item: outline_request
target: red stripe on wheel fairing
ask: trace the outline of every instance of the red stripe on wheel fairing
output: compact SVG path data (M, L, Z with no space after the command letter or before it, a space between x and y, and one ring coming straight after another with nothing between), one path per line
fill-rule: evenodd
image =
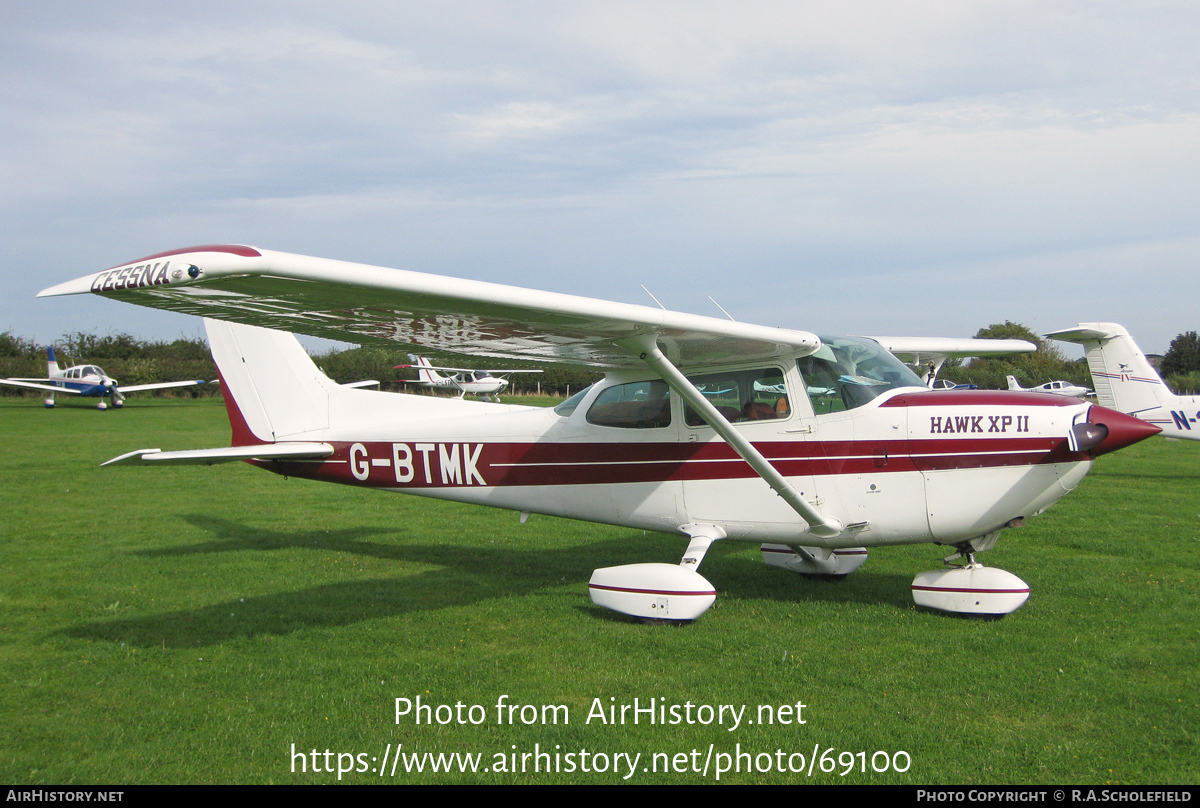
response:
M589 589L597 589L609 591L629 593L637 594L685 596L695 596L716 595L715 589L704 591L681 591L667 590L645 589L599 585L597 584L589 584Z
M910 588L914 591L949 592L954 592L974 594L1013 594L1030 593L1029 587L1018 589L992 589L949 587L943 587L921 586L914 585Z

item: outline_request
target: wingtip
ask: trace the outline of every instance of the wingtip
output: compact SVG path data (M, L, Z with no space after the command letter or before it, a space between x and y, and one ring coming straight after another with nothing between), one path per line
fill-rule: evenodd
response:
M35 296L38 298L82 294L91 292L92 283L96 273L62 283L42 290Z

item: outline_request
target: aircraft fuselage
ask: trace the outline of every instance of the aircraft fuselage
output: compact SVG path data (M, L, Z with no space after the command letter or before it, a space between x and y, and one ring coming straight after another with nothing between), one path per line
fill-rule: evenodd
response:
M843 547L933 542L954 543L996 531L1018 518L1039 513L1077 485L1091 465L1091 453L1072 450L1066 435L1074 423L1087 420L1093 405L1059 396L985 391L940 392L901 387L853 409L819 415L794 409L767 419L734 424L810 503L848 527L840 536L820 540L711 427L688 417L682 400L668 395L648 421L607 427L591 423L605 391L638 379L615 373L589 390L571 412L513 406L472 404L419 418L389 419L381 409L375 422L303 436L333 445L335 453L324 461L296 462L261 461L262 467L287 475L672 533L691 523L715 524L731 539ZM394 394L364 393L383 409Z

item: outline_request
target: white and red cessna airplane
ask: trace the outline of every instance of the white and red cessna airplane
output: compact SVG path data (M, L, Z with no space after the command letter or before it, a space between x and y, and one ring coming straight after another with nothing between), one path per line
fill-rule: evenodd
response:
M44 400L45 408L54 408L56 393L101 398L96 407L100 410L108 409L103 398L108 395L114 408L122 408L125 394L142 391L200 385L204 384L204 380L192 380L136 385L119 388L117 380L110 377L97 365L82 365L60 370L53 347L49 346L47 350L47 378L10 378L0 379L0 384L50 392Z
M1161 428L1165 437L1200 440L1200 397L1174 395L1123 326L1113 323L1081 323L1075 327L1046 334L1047 338L1084 345L1098 401L1103 406L1136 416Z
M502 376L513 373L542 373L539 369L523 370L486 370L432 366L427 358L410 354L409 358L416 364L395 366L395 368L410 368L418 370L418 381L409 383L426 387L457 390L459 399L469 394L499 402L498 396L509 386L509 381ZM452 376L443 376L436 371L449 372Z
M714 540L761 543L766 562L798 573L842 576L862 565L869 547L933 542L954 548L942 569L917 575L911 587L917 604L966 615L998 616L1015 610L1028 598L1028 586L1012 573L978 564L974 555L993 546L1003 530L1043 511L1081 482L1094 458L1158 433L1159 429L1136 418L1063 396L987 391L934 392L875 340L818 337L814 334L612 302L223 244L159 253L44 290L40 296L88 293L204 316L232 427L232 447L184 451L136 450L109 464L206 464L244 460L276 473L510 509L594 521L685 536L690 540L680 564L633 564L596 570L589 584L593 602L644 619L695 620L715 601L715 588L695 571ZM608 369L606 378L550 410L343 388L319 373L293 335L259 325L354 342L392 341L509 360L570 362Z

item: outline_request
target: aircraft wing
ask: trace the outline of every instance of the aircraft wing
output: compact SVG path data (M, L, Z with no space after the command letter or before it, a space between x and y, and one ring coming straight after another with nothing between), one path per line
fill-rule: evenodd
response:
M542 369L521 369L515 370L509 369L493 370L489 368L462 368L444 367L424 365L403 364L401 365L393 366L393 369L400 369L431 370L456 373L460 373L484 371L492 375L519 373L543 373Z
M748 324L634 305L238 246L214 245L162 253L117 266L42 291L38 297L91 293L157 308L356 343L405 343L439 350L506 359L565 362L608 368L642 366L637 357L617 345L617 341L645 334L657 334L659 345L678 366L695 365L734 358L758 360L812 353L821 346L813 333Z
M182 381L158 383L128 386L120 386L119 389L122 394L149 390L173 388L191 386L202 385L206 383L204 380L188 380Z
M1036 351L1036 345L1024 340L1010 339L940 338L908 337L877 337L868 337L877 341L887 350L896 355L916 357L918 362L920 357L978 357L1007 355L1032 352Z
M16 379L0 379L0 384L31 389L45 390L56 393L71 394L75 395L80 394L79 390L67 387L58 387L47 384L42 384Z
M210 465L245 460L282 460L295 461L323 459L333 454L334 448L327 443L304 442L282 442L270 444L166 452L156 449L135 450L105 462L101 466L118 465Z

